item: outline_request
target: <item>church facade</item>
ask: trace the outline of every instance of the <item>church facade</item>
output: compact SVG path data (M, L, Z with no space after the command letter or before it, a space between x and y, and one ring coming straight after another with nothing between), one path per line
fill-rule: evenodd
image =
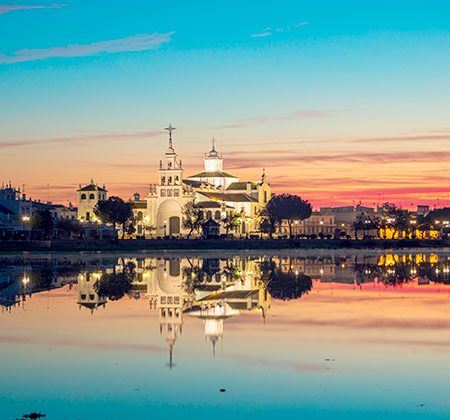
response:
M136 222L136 236L143 237L183 236L187 234L187 230L183 228L183 208L189 202L193 202L201 209L205 220L214 220L220 224L224 218L234 216L237 220L237 225L234 233L241 235L248 235L259 230L259 214L271 197L271 188L267 182L264 171L259 181L242 182L235 176L223 171L223 155L216 151L214 141L211 150L204 156L203 171L192 176L185 177L182 162L175 151L173 140L173 128L170 124L167 130L169 134L169 142L168 147L159 163L158 176L158 183L151 186L148 195L142 198L136 193L131 201ZM221 227L221 234L226 231Z

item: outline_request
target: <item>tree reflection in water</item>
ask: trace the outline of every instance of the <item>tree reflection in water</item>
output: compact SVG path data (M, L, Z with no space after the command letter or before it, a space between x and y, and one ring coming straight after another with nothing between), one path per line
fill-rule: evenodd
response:
M312 281L311 277L297 271L292 270L286 271L282 271L281 267L276 265L273 260L261 264L261 278L265 281L267 289L273 299L288 300L298 299L309 292L312 288Z
M132 262L126 262L121 261L119 273L117 271L118 267L114 265L114 271L111 273L103 273L100 278L94 285L94 289L100 297L105 297L112 301L116 301L122 299L125 295L129 293L132 288L135 272L136 265Z

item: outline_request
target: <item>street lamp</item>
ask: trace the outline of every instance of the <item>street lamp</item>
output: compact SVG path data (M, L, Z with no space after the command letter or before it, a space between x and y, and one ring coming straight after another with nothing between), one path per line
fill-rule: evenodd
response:
M30 221L30 217L26 215L24 215L21 217L22 223L22 230L24 233L25 229L25 224L26 224Z

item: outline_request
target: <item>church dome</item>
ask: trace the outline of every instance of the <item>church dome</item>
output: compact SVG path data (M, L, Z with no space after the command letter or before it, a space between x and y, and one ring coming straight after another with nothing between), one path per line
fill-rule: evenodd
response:
M212 142L212 149L206 154L206 158L219 158L219 153L216 151L215 146L215 140L213 137Z

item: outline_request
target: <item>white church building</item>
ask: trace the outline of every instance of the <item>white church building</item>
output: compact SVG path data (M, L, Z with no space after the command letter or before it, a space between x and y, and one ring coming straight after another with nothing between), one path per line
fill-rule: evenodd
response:
M241 235L247 235L259 230L259 214L271 197L271 188L267 182L264 170L259 181L240 182L239 178L224 171L222 154L216 151L214 141L211 150L204 155L202 171L192 176L184 178L184 172L182 162L175 150L173 142L173 132L175 128L170 125L166 129L169 134L169 141L167 149L159 163L157 184L150 185L148 196L142 198L137 192L131 201L136 222L136 235L149 237L148 231L153 237L174 236L183 236L188 233L183 227L183 209L186 203L194 201L197 206L202 209L205 220L211 219L219 222L227 216L233 214L239 217L239 224L234 233ZM81 186L78 192L79 203L83 202L82 193L89 200L88 194L107 193L104 187L97 191L84 191ZM84 218L91 213L91 208L86 209L82 205ZM89 208L94 202L84 202Z

